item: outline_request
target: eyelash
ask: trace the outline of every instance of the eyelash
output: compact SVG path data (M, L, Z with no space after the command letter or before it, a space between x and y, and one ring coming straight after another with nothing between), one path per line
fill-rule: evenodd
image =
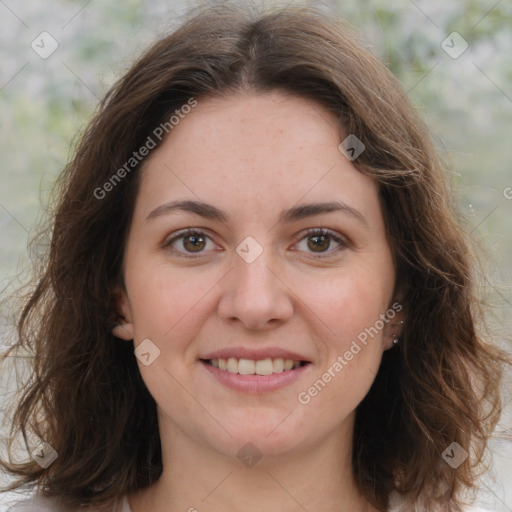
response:
M333 241L341 245L333 250L323 253L316 253L315 258L322 259L332 257L333 253L336 253L348 247L348 243L345 239L337 235L333 231L323 228L311 228L301 237L297 243L312 236L328 236ZM166 241L162 244L162 248L168 249L184 258L193 259L200 257L204 252L197 253L193 256L182 252L172 248L172 244L178 240L192 236L205 237L210 240L212 239L204 232L193 228L189 228Z

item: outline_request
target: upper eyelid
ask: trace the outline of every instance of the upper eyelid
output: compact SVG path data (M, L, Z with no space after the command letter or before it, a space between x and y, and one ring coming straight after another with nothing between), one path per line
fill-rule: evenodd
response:
M204 236L210 240L214 243L216 243L212 236L210 235L208 230L196 228L184 228L183 230L179 230L170 234L165 237L160 245L163 248L165 248L184 238L184 237L193 235L197 233Z
M327 255L334 251L340 247L349 247L350 243L346 236L342 235L342 234L328 228L317 227L308 229L298 238L296 244L308 237L317 234L324 233L331 237L335 242L340 244L339 247L327 252L323 253L318 253L319 257L322 257L322 255Z
M210 235L210 231L205 228L184 228L168 235L163 239L162 245L167 245L172 242L181 238L188 235L195 234L195 233L204 235L213 241L213 237Z

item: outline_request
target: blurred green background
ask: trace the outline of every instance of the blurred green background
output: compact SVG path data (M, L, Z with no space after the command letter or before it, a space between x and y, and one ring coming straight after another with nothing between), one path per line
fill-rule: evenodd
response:
M400 80L412 101L430 125L439 147L451 161L451 168L462 211L466 216L468 229L484 243L487 252L481 252L488 267L483 277L488 301L496 305L494 321L505 337L510 331L512 264L510 257L512 250L512 4L511 0L395 0L334 0L330 2L291 2L317 6L325 10L339 13L356 28L366 46L386 64ZM45 206L52 184L70 156L76 136L85 126L100 99L112 84L151 42L177 25L192 2L159 0L112 2L49 0L0 0L0 276L1 300L26 279L29 272L27 242L44 216ZM512 449L501 438L511 431L510 403L495 440L497 482L482 484L481 499L496 511L512 511ZM30 45L39 41L44 30L59 44L57 50L47 58L41 58ZM0 348L13 322L13 311L2 301L0 308ZM267 1L268 6L286 4ZM457 56L466 43L469 48Z

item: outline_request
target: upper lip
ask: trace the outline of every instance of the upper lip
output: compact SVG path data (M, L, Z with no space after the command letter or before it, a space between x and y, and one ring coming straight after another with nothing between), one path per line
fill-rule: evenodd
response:
M226 348L214 351L199 358L202 359L208 360L213 359L228 359L231 357L239 359L260 360L269 358L273 359L277 358L290 359L297 361L305 361L310 362L310 360L302 355L291 351L276 347L260 348L260 349L240 347L234 347L232 348Z

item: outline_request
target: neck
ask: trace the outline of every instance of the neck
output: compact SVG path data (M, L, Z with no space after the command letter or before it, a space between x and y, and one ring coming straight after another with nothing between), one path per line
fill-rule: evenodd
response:
M351 443L352 421L320 443L277 456L264 456L255 463L256 458L251 459L251 449L246 450L250 457L243 460L200 445L170 422L161 417L160 424L163 464L163 473L156 483L141 491L128 496L132 512L141 512L149 510L156 512L186 511L191 512L222 512L237 511L258 512L270 510L279 510L283 512L300 512L315 510L326 512L377 512L361 496L354 482L351 460Z

